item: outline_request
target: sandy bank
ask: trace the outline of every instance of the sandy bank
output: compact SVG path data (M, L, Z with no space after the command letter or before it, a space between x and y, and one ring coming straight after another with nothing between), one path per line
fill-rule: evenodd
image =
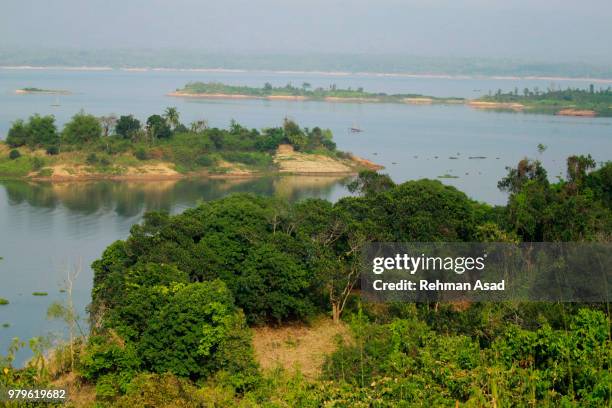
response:
M275 173L282 174L330 176L340 176L353 175L364 169L378 170L383 167L362 158L350 155L346 158L336 158L323 155L309 154L295 152L290 145L281 145L274 157L275 170L261 172L240 164L222 161L215 166L223 171L212 173L207 170L187 173L179 173L172 163L161 162L144 164L136 167L126 167L114 166L110 172L96 172L95 168L81 164L63 163L43 168L39 171L28 174L27 179L39 181L64 182L96 180L149 181L176 180L186 178L237 179L247 179Z
M573 109L569 108L567 109L563 109L557 112L556 115L565 116L587 117L593 117L598 116L596 112L592 110L585 110Z
M525 107L525 105L518 103L494 102L472 100L468 102L469 107L470 106L477 109L509 109L517 111L522 111Z
M280 173L300 175L319 175L324 176L353 175L364 169L377 170L384 168L368 160L351 155L345 159L335 158L323 155L307 154L296 152L291 145L280 145L275 156L274 161L278 168Z
M177 91L167 94L167 96L176 97L194 98L203 99L253 99L276 100L295 100L297 101L306 100L307 98L303 96L281 95L259 96L254 95L232 94L221 94L223 93L207 94L201 93L197 94Z

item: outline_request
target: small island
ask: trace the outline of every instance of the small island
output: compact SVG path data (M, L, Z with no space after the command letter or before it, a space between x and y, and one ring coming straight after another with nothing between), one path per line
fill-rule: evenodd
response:
M608 117L612 116L612 87L596 90L593 84L587 89L568 88L563 90L551 89L543 92L536 88L532 89L526 88L520 93L517 88L512 92L504 93L500 90L493 94L470 101L469 105L475 108L550 114L565 116L593 117L598 116Z
M35 180L63 181L97 179L161 180L188 177L210 177L214 178L253 177L269 174L318 175L340 176L356 174L363 170L377 170L383 167L337 149L330 130L318 128L302 128L287 118L281 126L260 130L247 128L233 121L228 129L210 128L204 119L187 125L180 122L178 110L170 107L162 114L150 115L144 124L132 115L96 117L82 112L77 114L59 132L53 116L34 115L27 120L17 120L9 131L5 141L0 143L0 178L27 178Z
M309 100L333 102L372 103L394 103L425 104L440 103L444 104L465 102L464 98L441 98L416 94L391 94L366 92L363 88L351 89L353 88L342 89L333 84L326 88L313 88L309 83L304 82L301 87L294 86L290 83L282 87L274 87L268 82L262 88L231 85L215 82L190 82L182 88L167 95L172 97L223 99L258 99L304 101Z
M45 89L33 87L27 87L15 90L15 94L40 94L63 95L67 95L71 94L71 92L66 90L61 90Z

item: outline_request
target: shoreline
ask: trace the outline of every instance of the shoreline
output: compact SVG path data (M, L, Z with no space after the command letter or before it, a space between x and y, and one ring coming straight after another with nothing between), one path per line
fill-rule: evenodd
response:
M415 105L434 104L465 104L469 100L461 98L438 98L425 96L421 97L410 97L398 98L395 100L391 100L378 97L339 97L329 96L321 98L315 98L299 95L271 95L263 96L243 94L205 93L192 93L179 91L175 91L166 94L166 96L171 97L198 99L237 99L242 100L246 99L255 100L278 100L301 101L309 101L335 103L386 103Z
M171 174L173 175L156 174L134 175L115 175L99 173L94 173L87 175L61 176L46 176L42 177L36 176L14 177L8 177L0 175L0 180L13 180L37 182L64 183L96 181L145 182L168 181L176 181L190 179L232 180L243 179L253 179L271 176L285 177L289 176L310 177L341 177L356 176L359 171L339 172L294 172L272 171L270 172L232 173L216 173L209 174L201 173Z
M76 71L119 71L135 73L139 73L151 71L158 72L230 73L263 73L285 75L318 75L335 77L344 76L400 77L422 79L479 80L502 80L506 81L527 80L554 81L570 81L600 83L607 83L612 84L612 78L598 78L561 76L515 75L473 75L426 73L359 71L355 72L345 71L329 71L313 70L309 71L291 70L262 70L214 68L178 68L156 67L124 67L102 66L62 66L0 65L0 70L53 70Z

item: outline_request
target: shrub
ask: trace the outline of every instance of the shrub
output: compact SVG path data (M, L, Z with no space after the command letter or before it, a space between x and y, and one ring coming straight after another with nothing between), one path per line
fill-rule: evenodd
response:
M90 165L94 165L98 163L99 160L98 159L97 155L94 153L90 153L87 157L86 159L86 163Z
M12 160L14 160L20 157L21 157L21 155L19 151L15 149L12 149L9 154L9 158Z
M211 166L215 164L215 160L208 155L200 155L196 160L197 165L203 167L207 167Z
M36 171L40 170L44 165L44 161L42 158L38 157L33 157L32 160L32 168Z
M146 160L149 158L148 155L147 151L143 148L139 148L135 151L134 156L139 160Z
M55 155L59 154L59 147L57 146L51 146L47 148L46 153L49 155Z

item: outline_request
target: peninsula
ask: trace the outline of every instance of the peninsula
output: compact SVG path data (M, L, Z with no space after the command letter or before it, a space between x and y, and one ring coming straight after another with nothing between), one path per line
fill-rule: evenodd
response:
M63 181L94 179L121 179L144 180L176 179L186 177L253 177L268 174L323 175L335 176L356 174L363 170L379 170L381 166L336 149L331 131L317 127L311 129L301 128L294 122L286 119L281 126L261 130L249 129L235 122L228 129L210 128L204 120L196 121L186 126L180 122L178 110L169 107L162 115L151 115L143 125L133 115L96 117L80 111L59 132L53 116L34 115L26 121L16 121L9 131L6 140L0 143L0 178L26 178L38 180Z
M366 92L362 87L354 89L350 88L342 89L333 84L326 88L313 88L310 83L305 82L299 87L294 86L290 83L281 87L275 87L268 83L260 88L255 87L231 85L215 82L190 82L182 88L168 94L168 96L190 98L248 99L291 100L297 101L314 100L331 102L374 103L394 103L425 104L440 103L444 104L465 102L464 98L441 98L416 94L391 94Z

